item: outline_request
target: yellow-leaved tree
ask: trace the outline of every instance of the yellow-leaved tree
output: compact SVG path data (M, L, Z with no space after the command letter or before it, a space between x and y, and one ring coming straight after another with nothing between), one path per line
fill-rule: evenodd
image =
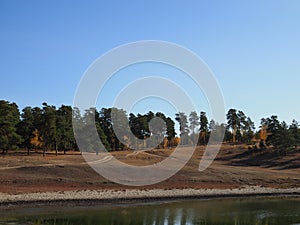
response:
M169 144L168 138L165 137L163 140L163 148L166 149L168 148Z
M33 133L34 136L30 139L30 144L31 144L36 148L34 149L39 148L43 147L43 143L42 136L41 138L37 129L35 129Z

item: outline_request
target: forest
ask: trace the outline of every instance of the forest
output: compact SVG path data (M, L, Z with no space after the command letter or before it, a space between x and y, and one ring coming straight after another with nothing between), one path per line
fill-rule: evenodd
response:
M81 134L81 138L87 143L86 147L91 151L97 152L102 149L98 146L88 146L90 135L87 131L91 124L96 126L97 133L106 150L111 151L116 151L132 149L141 149L152 146L151 140L163 140L155 148L172 148L179 144L184 145L206 145L210 138L211 133L214 132L216 140L210 141L219 141L218 134L222 137L224 131L225 135L222 141L233 144L246 144L249 148L253 148L261 150L269 149L273 149L281 155L285 155L287 152L295 150L300 144L300 134L299 123L294 119L290 125L283 121L279 121L278 116L274 115L267 118L262 118L260 126L256 128L254 122L243 111L230 108L226 116L227 120L226 124L217 122L212 119L209 120L205 112L191 112L188 114L181 112L176 113L173 119L160 112L155 113L150 111L146 114L128 114L123 109L109 108L103 108L99 110L92 108L88 109L82 114L78 108L72 108L71 106L61 105L60 108L43 102L42 107L26 107L20 111L18 105L4 100L0 100L0 149L4 154L17 149L26 149L29 155L32 150L41 150L45 156L46 151L55 150L56 154L70 150L78 150L73 131L72 121L80 121L81 126L75 130L82 130ZM113 128L113 123L117 124L121 128L129 125L131 131L135 137L143 141L138 143L134 141L128 136L122 136L123 140L119 140ZM165 123L165 128L150 130L149 123L155 117L162 119ZM179 123L180 131L179 135L175 132L175 122ZM115 115L117 115L113 122L111 116L113 110Z

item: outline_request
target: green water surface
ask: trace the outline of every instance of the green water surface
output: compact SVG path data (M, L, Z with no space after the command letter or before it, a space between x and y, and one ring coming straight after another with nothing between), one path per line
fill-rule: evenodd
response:
M256 198L234 199L208 200L200 200L173 202L166 202L129 205L101 205L90 207L70 207L66 208L62 207L52 207L50 211L48 208L27 209L14 211L12 210L5 211L0 213L0 224L30 224L81 225L86 224L91 225L102 224L117 225L115 224L130 225L180 224L194 224L233 225L237 224L242 225L271 225L292 225L300 224L300 198L293 197L283 198Z

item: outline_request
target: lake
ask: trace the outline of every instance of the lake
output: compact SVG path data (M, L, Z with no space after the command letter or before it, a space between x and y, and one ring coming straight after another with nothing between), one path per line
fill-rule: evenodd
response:
M115 225L120 224L124 225L159 224L194 224L233 225L237 224L244 225L278 225L292 225L300 224L300 197L278 197L274 198L253 198L201 200L137 204L115 205L106 204L101 206L56 208L43 208L16 210L2 211L1 214L0 224L42 224L63 225L104 224Z

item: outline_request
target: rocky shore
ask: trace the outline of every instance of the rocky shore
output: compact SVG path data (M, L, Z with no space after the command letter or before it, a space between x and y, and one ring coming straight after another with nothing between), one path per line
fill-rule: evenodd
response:
M131 202L139 201L144 202L156 200L187 199L206 199L211 198L234 197L266 196L296 195L300 195L300 188L292 188L284 189L260 187L261 186L245 186L241 188L231 189L169 189L171 190L157 189L141 190L137 189L113 190L95 190L73 191L49 192L41 192L21 194L12 194L0 193L0 205L4 206L35 203L46 204L51 204L59 202L66 204L69 202L85 202L89 203L98 202L114 202L116 203L125 201L127 202Z

